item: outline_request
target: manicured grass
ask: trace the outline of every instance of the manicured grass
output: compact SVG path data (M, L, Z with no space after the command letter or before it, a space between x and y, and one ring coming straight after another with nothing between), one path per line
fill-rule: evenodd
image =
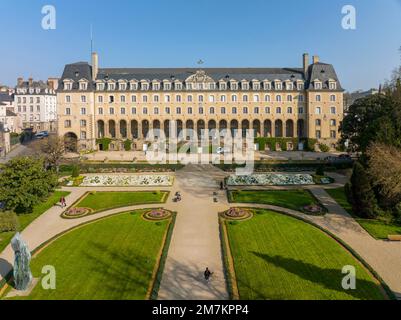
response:
M71 192L60 191L56 191L45 201L40 204L35 206L32 213L23 214L19 214L18 217L20 228L19 230L22 231L32 222L42 214L59 202L60 198L64 196L64 197L68 196ZM7 232L3 233L0 233L0 252L4 250L9 243L13 236L14 236L15 232Z
M300 220L267 210L256 210L254 218L243 222L226 222L227 229L240 297L243 300L260 300L264 299L281 300L337 300L360 299L384 299L383 295L375 281L355 258L333 239L320 230ZM342 268L347 265L353 265L356 269L356 290L345 291L341 285L343 277Z
M257 191L230 191L229 197L231 202L238 203L244 203L265 204L278 206L295 210L299 210L303 207L307 205L314 204L318 204L318 201L312 196L310 192L301 189L299 190L279 190Z
M384 221L375 220L361 219L357 218L356 221L372 236L377 239L388 239L389 234L390 235L401 235L401 226L399 225L384 222Z
M326 189L326 192L341 206L350 214L353 214L352 206L351 205L348 201L346 196L344 187L340 187L342 188L332 189Z
M130 206L134 205L147 204L151 204L160 203L164 202L169 192L155 191L150 191L148 192L103 192L89 193L74 207L88 208L92 209L94 213L108 209Z
M136 211L131 213L125 213L104 219L77 229L61 237L47 247L32 260L32 269L34 277L43 278L41 271L43 266L50 265L55 267L57 274L56 290L44 290L39 283L27 299L38 300L144 300L152 280L152 275L160 255L163 244L163 240L170 221L153 222L147 221L141 218L142 211Z
M378 220L372 219L362 219L357 217L353 212L351 204L348 201L345 194L344 188L340 188L336 189L328 189L326 190L332 198L349 213L353 216L358 223L373 237L377 239L387 239L389 235L396 235L401 234L401 226L396 224Z

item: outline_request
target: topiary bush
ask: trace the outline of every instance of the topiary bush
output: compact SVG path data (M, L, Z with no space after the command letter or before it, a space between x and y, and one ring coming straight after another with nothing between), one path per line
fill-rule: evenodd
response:
M132 141L128 139L129 140L124 141L124 147L125 151L131 151L132 147Z
M0 232L5 232L18 231L19 227L19 223L18 218L15 212L9 211L0 211Z
M80 167L78 165L74 165L76 166L73 166L72 171L72 175L71 173L72 178L78 178L80 174Z

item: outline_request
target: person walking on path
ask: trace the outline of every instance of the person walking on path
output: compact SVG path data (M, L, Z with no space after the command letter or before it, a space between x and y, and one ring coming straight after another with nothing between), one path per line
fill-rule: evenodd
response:
M204 271L204 276L206 281L210 281L209 280L213 273L208 269L210 268L206 268L205 273Z
M61 197L60 201L62 209L63 208L65 208L67 206L66 203L65 197Z

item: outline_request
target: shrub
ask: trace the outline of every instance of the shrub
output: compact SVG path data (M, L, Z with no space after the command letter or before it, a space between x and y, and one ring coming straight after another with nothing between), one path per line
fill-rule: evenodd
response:
M352 173L351 182L352 197L353 213L363 218L367 218L372 219L377 217L378 213L378 207L374 192L368 179L366 171L362 164L357 161L354 166L353 175Z
M127 139L129 140L124 141L124 147L125 151L131 151L132 145L132 144L131 140Z
M103 138L101 139L97 139L96 142L99 146L100 143L101 145L102 143L103 151L107 151L109 150L109 146L112 141L112 139L107 138Z
M74 165L76 166L73 166L72 171L72 175L71 173L72 178L78 178L80 174L80 167L78 165Z
M320 145L319 143L319 148L321 151L322 152L326 153L330 151L330 148L325 144L321 143Z
M318 166L316 170L316 175L319 176L323 176L325 175L324 166L320 165L322 166Z
M7 211L3 212L0 212L0 232L18 231L19 227L18 217L17 216L15 212Z

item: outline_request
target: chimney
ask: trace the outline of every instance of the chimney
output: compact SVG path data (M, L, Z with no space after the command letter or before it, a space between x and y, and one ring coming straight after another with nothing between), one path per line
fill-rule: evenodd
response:
M22 86L23 82L23 78L21 77L20 76L17 80L17 86L20 87Z
M305 76L308 70L309 64L309 55L308 53L304 53L303 56L303 68Z
M31 87L33 84L33 78L29 78L29 86Z
M94 52L92 54L92 79L93 81L96 80L98 73L98 66L99 68L98 59L98 54Z
M319 56L313 56L313 64L315 64L319 63Z
M47 83L49 88L53 90L57 90L58 88L58 83L59 79L57 78L48 78L48 79Z

